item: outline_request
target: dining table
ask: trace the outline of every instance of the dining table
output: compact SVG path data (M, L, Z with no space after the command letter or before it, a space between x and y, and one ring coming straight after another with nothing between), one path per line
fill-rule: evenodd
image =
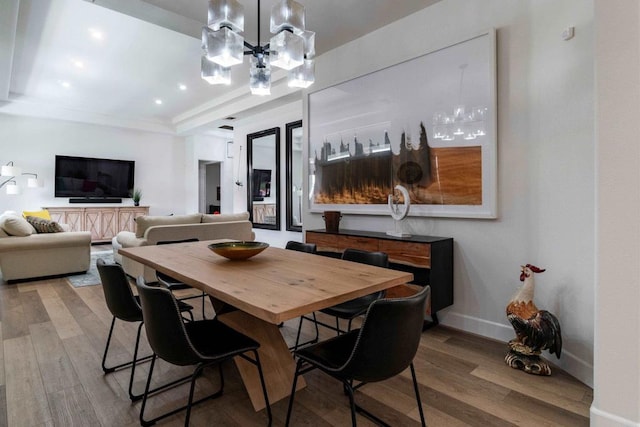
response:
M249 336L260 343L259 352L270 404L289 396L295 371L295 361L278 326L283 322L353 299L410 282L414 276L410 273L270 246L260 253L246 260L230 260L211 251L209 245L230 240L218 240L124 248L119 249L119 254L148 266L209 295L218 319L233 328ZM240 357L236 357L235 361L255 411L263 409L265 404L256 367ZM302 377L298 382L298 388L306 387Z

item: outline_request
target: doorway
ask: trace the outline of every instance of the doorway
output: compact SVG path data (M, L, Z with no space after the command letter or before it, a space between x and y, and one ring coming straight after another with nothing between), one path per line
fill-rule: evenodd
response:
M208 214L221 212L221 162L201 160L199 162L199 180L200 184L199 199L199 212Z

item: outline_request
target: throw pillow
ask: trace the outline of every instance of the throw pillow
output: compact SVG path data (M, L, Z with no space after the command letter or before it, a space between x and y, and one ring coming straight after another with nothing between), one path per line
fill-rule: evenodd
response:
M3 215L2 219L0 219L0 226L7 234L11 236L24 237L32 234L36 231L25 219L20 216L16 215Z
M51 220L51 217L49 211L45 209L38 211L23 211L23 217L26 218L29 216L37 217L42 218L47 220Z
M28 223L32 225L38 233L50 233L63 232L64 230L61 225L54 221L47 220L39 217L31 216L27 216L26 219Z

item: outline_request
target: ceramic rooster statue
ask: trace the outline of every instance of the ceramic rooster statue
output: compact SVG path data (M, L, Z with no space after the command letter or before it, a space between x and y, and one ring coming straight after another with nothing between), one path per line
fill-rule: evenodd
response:
M534 273L541 273L546 270L530 264L521 267L520 281L524 282L523 286L506 307L506 314L516 333L516 338L509 342L509 351L505 358L505 362L513 368L523 370L528 373L539 375L551 375L550 365L540 357L541 351L546 350L560 358L562 347L561 329L557 318L551 313L545 310L539 310L533 302L534 292Z

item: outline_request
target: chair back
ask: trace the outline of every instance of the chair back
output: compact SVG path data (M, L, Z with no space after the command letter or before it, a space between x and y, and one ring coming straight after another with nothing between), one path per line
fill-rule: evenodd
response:
M154 287L146 285L143 277L139 277L136 283L141 303L145 328L149 344L154 352L162 359L173 364L183 366L196 364L203 358L193 346L188 337L176 299L170 291L163 287Z
M384 252L373 252L356 249L348 248L344 250L342 257L343 260L351 261L381 267L388 268L388 255Z
M316 244L309 243L305 243L294 241L288 241L285 247L286 249L315 254L316 252Z
M373 252L356 249L348 248L343 251L342 258L344 260L381 267L386 268L389 266L388 259L388 254L384 252ZM366 304L365 306L378 299L382 298L386 295L386 291L383 290L358 298L358 301L362 304Z
M183 243L196 242L200 240L197 238L187 238L189 239L175 240L163 241L159 241L155 244L159 245L174 244L179 243Z
M345 364L340 369L344 374L359 381L370 382L381 381L394 376L406 369L414 358L418 348L422 331L427 300L430 295L430 287L426 286L418 293L408 297L393 299L379 299L372 303L367 312L351 355Z
M113 316L121 320L130 322L142 320L142 313L141 308L138 302L135 298L126 275L121 266L117 264L108 264L102 259L98 259L96 263L97 269L101 279L106 304Z

